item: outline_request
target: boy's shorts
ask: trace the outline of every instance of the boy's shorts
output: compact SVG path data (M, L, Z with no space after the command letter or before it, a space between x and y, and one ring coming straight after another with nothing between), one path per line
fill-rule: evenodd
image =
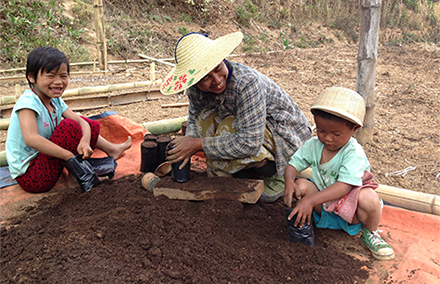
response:
M362 223L356 224L350 224L339 216L332 212L328 212L324 210L321 204L322 211L321 209L321 216L313 210L313 219L315 223L316 227L321 228L338 229L338 230L342 229L351 235L355 235L361 231L362 227Z

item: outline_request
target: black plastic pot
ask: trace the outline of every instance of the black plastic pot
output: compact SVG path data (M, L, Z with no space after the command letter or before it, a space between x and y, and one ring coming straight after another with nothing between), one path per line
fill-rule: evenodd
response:
M148 172L154 172L158 164L157 161L157 143L153 141L147 141L141 143L141 160L140 171L145 173Z

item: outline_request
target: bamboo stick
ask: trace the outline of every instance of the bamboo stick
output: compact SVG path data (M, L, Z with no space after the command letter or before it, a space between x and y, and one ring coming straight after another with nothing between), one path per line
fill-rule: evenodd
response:
M2 97L0 101L0 105L4 105L13 104L16 102L16 97L14 96L5 96L7 97Z
M95 72L89 71L82 71L78 72L70 72L70 77L81 76L86 76L90 75L95 76L103 76L107 74L109 72L107 71L99 71ZM20 76L1 77L0 76L0 81L22 80L24 80L26 79L25 75L18 75Z
M176 107L178 107L189 106L189 102L185 102L183 103L164 104L160 106L163 108Z
M410 210L415 211L437 215L440 215L440 196L418 192L380 184L378 188L375 190L378 194L383 200L392 204L399 207ZM312 178L312 169L308 168L298 174L298 177L308 178Z
M7 130L9 126L10 122L10 118L0 118L0 129L3 130Z
M122 60L108 61L108 64L122 64L141 63L147 63L151 61L150 59L135 59L133 60ZM73 66L83 66L92 65L96 64L96 61L93 61L89 62L82 62L72 63L68 64L72 67ZM19 67L21 68L4 69L0 70L0 73L12 72L17 71L24 71L27 69L24 67ZM172 58L163 58L162 61L170 61L175 60Z
M62 97L68 97L81 95L99 93L115 91L134 88L147 87L152 85L161 84L163 80L157 80L155 81L143 81L131 83L127 83L112 85L101 86L89 87L84 87L75 89L67 90L64 92Z
M144 58L149 59L156 62L164 64L170 66L174 67L175 65L175 64L164 61L160 59L158 59L144 55L145 54L138 53L138 56Z
M130 83L126 83L113 85L100 86L90 87L85 87L74 89L66 90L62 96L63 98L68 97L83 95L93 94L107 92L117 91L121 90L137 88L146 87L154 85L159 85L163 82L160 79L155 81L142 81ZM14 104L17 100L16 96L5 96L0 99L0 105ZM20 94L23 92L21 90Z
M6 158L6 151L1 151L0 154L0 167L4 167L8 166L8 164Z
M171 119L162 120L150 122L146 122L142 123L142 127L143 127L152 134L156 135L175 132L181 129L181 123L187 120L187 116L184 117L182 117Z

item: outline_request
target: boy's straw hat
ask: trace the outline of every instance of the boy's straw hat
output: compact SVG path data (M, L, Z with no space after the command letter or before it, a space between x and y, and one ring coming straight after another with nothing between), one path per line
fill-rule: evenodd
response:
M213 40L199 33L191 33L184 36L177 42L175 50L175 57L176 65L165 78L161 86L160 90L163 94L168 95L174 94L182 91L190 87L199 81L212 70L238 46L242 40L243 36L242 32L235 32Z
M317 97L312 106L311 109L318 109L342 118L361 126L363 126L363 122L365 114L366 109L364 100L361 95L354 91L346 88L340 87L332 87L326 89Z

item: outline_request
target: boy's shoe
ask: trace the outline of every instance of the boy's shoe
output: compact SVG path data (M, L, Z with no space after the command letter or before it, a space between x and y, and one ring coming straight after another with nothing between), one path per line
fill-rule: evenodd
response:
M371 232L368 230L364 228L362 228L362 232L361 239L363 242L369 249L374 257L379 260L390 260L395 258L395 254L393 250L380 236L378 232L378 230Z

